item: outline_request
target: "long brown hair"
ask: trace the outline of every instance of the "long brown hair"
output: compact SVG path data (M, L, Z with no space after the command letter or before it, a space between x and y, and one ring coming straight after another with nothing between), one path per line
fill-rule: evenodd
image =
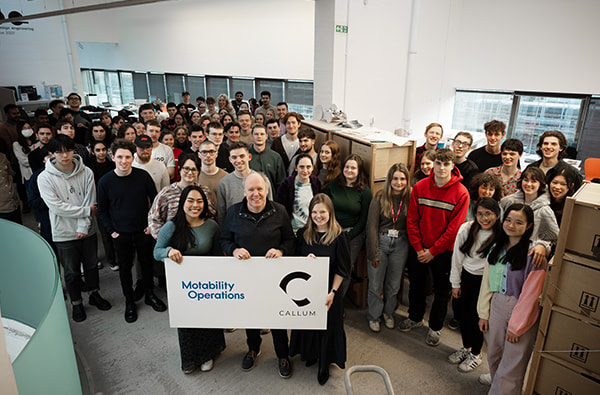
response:
M305 230L303 235L304 239L308 245L313 245L313 243L319 243L325 245L331 245L342 232L342 228L335 218L334 206L329 196L323 193L319 193L312 198L309 205L309 216L305 226ZM312 210L316 204L324 204L329 214L329 219L327 232L318 240L318 235L317 228L312 219Z
M396 172L400 172L404 174L407 180L407 184L402 193L402 197L403 203L401 209L402 214L406 215L411 192L410 181L410 176L408 168L403 163L395 163L389 168L384 186L382 190L378 191L375 198L379 200L382 214L386 217L391 217L393 208L393 198L391 182Z
M363 159L359 155L355 154L350 154L344 161L344 168L348 161L352 160L357 163L358 170L358 174L356 182L350 187L358 191L362 191L368 184L369 181L366 172ZM341 186L347 186L347 181L342 169L341 173L338 177L338 181Z
M327 174L324 181L324 185L325 185L337 177L341 172L341 151L339 145L333 140L328 140L321 145L321 149L324 144L330 148L332 155L330 162L327 165ZM314 171L314 175L317 176L324 165L321 161L319 153Z

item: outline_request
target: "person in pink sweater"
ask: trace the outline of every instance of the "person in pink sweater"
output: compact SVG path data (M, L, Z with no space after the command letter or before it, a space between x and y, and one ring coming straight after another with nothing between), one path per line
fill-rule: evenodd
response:
M479 316L479 327L484 334L488 347L487 352L490 377L480 377L480 382L488 382L491 378L491 388L488 394L521 394L524 377L535 339L540 308L538 302L543 286L547 266L545 262L537 268L528 254L533 231L534 215L530 207L520 202L507 207L502 224L502 231L498 232L488 257L489 264L485 266L478 301L477 311Z

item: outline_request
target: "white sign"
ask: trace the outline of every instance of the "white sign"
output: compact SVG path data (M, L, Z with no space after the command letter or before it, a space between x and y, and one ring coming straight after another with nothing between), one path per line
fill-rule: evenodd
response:
M327 309L325 303L328 292L329 258L287 257L274 258L254 257L243 261L232 257L214 257L184 256L182 264L178 264L169 259L165 259L170 321L170 327L225 328L317 329L326 329L327 319Z

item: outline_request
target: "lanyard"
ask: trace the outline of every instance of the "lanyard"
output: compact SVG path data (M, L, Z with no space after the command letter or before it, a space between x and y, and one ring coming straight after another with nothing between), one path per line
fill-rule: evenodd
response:
M403 201L403 199L401 199L398 209L397 213L395 214L394 215L394 210L392 205L392 217L393 227L395 230L395 225L398 219L400 214L401 208Z

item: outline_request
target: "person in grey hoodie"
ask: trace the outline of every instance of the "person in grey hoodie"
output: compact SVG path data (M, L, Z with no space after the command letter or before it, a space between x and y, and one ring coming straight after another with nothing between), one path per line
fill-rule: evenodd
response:
M550 206L550 197L546 189L546 184L545 175L541 169L537 167L529 166L523 172L517 184L519 190L513 194L503 197L499 204L504 212L511 205L517 203L521 203L529 205L532 209L534 214L534 222L532 240L541 240L548 243L544 245L548 247L552 244L556 244L558 238L559 228L555 215Z
M86 320L86 315L82 302L82 284L80 276L80 264L82 264L89 294L89 303L101 310L108 310L112 307L109 302L102 298L99 293L99 278L97 264L97 240L96 229L92 216L97 212L96 193L93 172L83 164L82 158L74 153L76 143L67 135L58 135L51 139L46 147L53 157L46 162L45 169L38 177L38 184L41 196L48 207L52 231L52 238L56 245L60 262L63 266L66 286L73 307L72 316L74 321L79 322Z

